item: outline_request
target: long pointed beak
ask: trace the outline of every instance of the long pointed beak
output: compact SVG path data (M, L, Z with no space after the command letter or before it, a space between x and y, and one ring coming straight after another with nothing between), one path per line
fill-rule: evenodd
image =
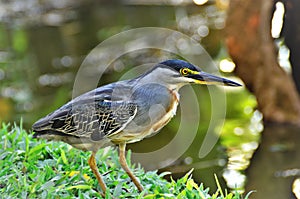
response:
M196 74L188 75L188 77L194 79L195 83L200 84L216 84L223 85L221 84L228 86L243 86L240 84L225 78L220 77L207 73L200 71L202 72L200 72Z

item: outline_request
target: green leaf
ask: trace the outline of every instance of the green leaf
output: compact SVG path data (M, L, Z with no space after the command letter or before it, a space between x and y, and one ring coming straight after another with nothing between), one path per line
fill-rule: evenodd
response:
M187 181L194 169L192 168L189 172L188 171L182 179L183 181L181 182L186 183Z
M61 156L62 160L65 165L69 165L69 163L66 157L65 152L62 148L60 148Z
M71 186L65 188L66 190L77 189L91 189L92 187L91 186L82 184L83 185L79 185Z
M218 189L217 193L218 192L220 192L221 195L224 199L224 195L221 187L216 174L214 174L215 179Z
M250 191L250 192L246 194L245 199L248 199L251 194L257 192L254 190L252 191Z
M30 149L28 155L30 156L34 154L36 154L42 151L43 149L47 144L46 143L42 143L40 144L39 144Z

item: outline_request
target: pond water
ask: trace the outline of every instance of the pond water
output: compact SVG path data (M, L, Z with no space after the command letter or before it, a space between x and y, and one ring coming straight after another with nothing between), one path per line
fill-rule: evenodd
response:
M101 85L135 76L140 72L134 67L156 62L163 59L179 57L173 53L159 49L146 48L128 52L115 60L104 71L98 59L108 58L124 48L125 44L121 42L99 53L99 58L88 60L95 64L83 73L84 80L78 85L74 95L74 87L81 64L89 53L101 42L120 32L139 27L163 27L180 31L200 43L214 60L217 66L223 67L223 75L236 80L231 71L235 68L225 51L222 31L225 21L225 11L222 6L213 4L202 6L186 4L176 6L168 4L164 5L157 5L144 3L140 4L134 1L117 2L113 4L106 1L96 3L91 1L53 1L43 4L33 0L20 1L1 2L0 19L0 121L13 123L22 120L24 127L30 130L32 124L39 118L44 116L69 101L72 97L90 89L98 78L98 74L104 72L100 80L95 83ZM157 135L138 143L128 146L134 152L133 161L138 162L147 170L158 169L171 171L173 178L181 176L194 167L193 175L196 181L201 182L215 190L217 186L213 176L216 174L224 188L238 188L243 192L245 185L245 170L248 166L253 153L258 146L260 134L263 129L261 114L255 110L256 104L255 98L243 88L229 89L214 88L202 86L185 87L181 92L181 100L184 102L179 109L176 117ZM147 158L141 158L141 154L149 154L162 148L172 142L176 137L182 122L186 124L183 134L182 140L177 140L170 150L161 153L162 160L155 160ZM175 43L178 49L189 49L184 40L170 41ZM220 111L225 117L212 121L214 113L214 108ZM205 71L215 71L210 67L211 63L201 63ZM220 104L216 101L219 95L224 98L226 103ZM194 113L197 108L200 120L195 123ZM146 41L141 40L130 44L136 46ZM192 91L195 97L196 102L189 96ZM203 147L210 148L207 153L202 151ZM172 155L180 151L178 158ZM184 104L192 105L183 109ZM191 59L197 61L194 54ZM196 127L196 134L191 133ZM217 96L213 100L210 96Z

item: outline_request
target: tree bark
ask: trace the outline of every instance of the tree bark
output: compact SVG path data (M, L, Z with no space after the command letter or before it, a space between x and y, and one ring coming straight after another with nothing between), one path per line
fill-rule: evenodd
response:
M284 24L282 32L282 37L284 37L285 44L286 44L290 51L290 61L292 68L292 76L297 88L298 93L300 93L300 55L299 57L300 51L300 25L299 21L300 17L300 1L298 0L284 0L283 2L285 6L286 13L285 14Z
M231 0L228 12L227 24L225 29L226 33L226 42L229 53L236 65L236 74L242 79L249 90L256 96L258 103L258 108L263 113L264 121L284 123L300 124L300 104L299 97L294 84L291 78L279 65L277 61L277 50L274 44L273 38L271 36L271 24L273 4L273 0Z

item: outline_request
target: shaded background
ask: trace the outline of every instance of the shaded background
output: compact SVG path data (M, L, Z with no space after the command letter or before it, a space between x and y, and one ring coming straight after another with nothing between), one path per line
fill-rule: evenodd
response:
M23 126L29 130L34 122L62 105L71 99L73 86L76 74L82 62L88 53L102 41L122 31L140 27L163 27L177 30L188 35L200 43L214 60L223 76L233 79L237 79L234 75L235 65L229 57L225 43L225 24L229 1L220 0L212 1L149 1L128 0L122 1L77 1L63 0L47 1L26 0L22 1L1 1L0 6L0 122L18 123L22 121ZM261 187L268 187L271 192L261 191L262 195L273 197L269 194L278 192L278 186L273 186L274 179L279 182L280 191L284 197L294 197L291 191L293 180L300 175L299 163L297 159L299 155L299 143L291 143L289 138L294 141L299 139L299 129L295 127L276 127L263 125L263 115L258 111L256 98L246 88L226 89L227 102L225 123L222 129L216 124L216 137L221 132L221 136L218 143L210 153L204 158L197 157L211 119L211 103L207 86L198 86L193 89L198 97L201 118L197 135L192 144L183 156L179 158L176 162L159 171L171 170L173 178L180 177L192 168L195 168L193 175L196 181L216 190L213 173L218 175L223 187L245 191L246 179L249 179L250 190L255 190ZM146 49L136 52L128 53L110 65L99 83L101 85L119 80L124 73L141 64L155 62L169 58L176 58L175 54L153 49ZM180 111L175 118L158 135L129 146L135 153L151 151L159 148L170 142L176 134L180 119ZM279 49L279 54L282 68L289 68L289 52L283 44ZM261 145L257 153L263 151L253 159L252 168L246 172L253 154L259 145L263 129L268 136L265 140L271 141ZM270 175L263 179L261 174L270 167ZM282 167L273 169L275 159L277 165L288 163ZM141 164L146 169L156 169L152 166ZM91 70L87 75L92 77L95 73ZM254 193L253 198L264 198ZM255 164L263 161L267 162L263 165ZM294 168L292 174L286 173ZM269 137L274 137L273 142Z

